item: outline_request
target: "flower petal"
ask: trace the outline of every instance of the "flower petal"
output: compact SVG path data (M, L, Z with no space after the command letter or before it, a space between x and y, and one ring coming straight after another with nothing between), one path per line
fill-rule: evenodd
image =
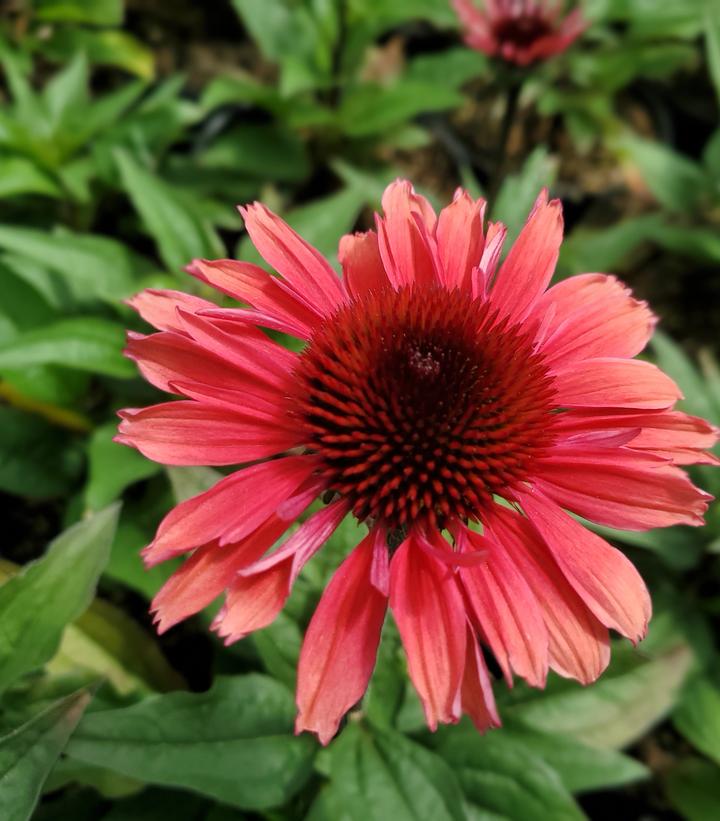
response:
M128 304L146 321L161 331L171 331L184 332L176 310L179 306L189 312L195 312L205 309L213 309L217 307L214 303L179 291L160 289L146 289L127 300Z
M373 531L354 549L336 571L322 596L305 635L298 665L297 704L299 712L296 723L296 733L307 729L316 733L324 746L332 739L344 714L363 696L375 665L376 655L388 601L371 582L372 567L376 550L377 534Z
M524 319L535 302L545 290L555 270L563 234L562 208L559 200L548 201L547 189L542 191L526 223L501 266L490 292L491 301L504 317L508 317L511 322L518 322Z
M642 530L679 524L698 526L703 524L703 516L712 497L695 487L682 470L651 455L630 448L574 447L563 448L556 446L549 455L536 463L536 484L559 505L593 521L612 527L633 530Z
M342 236L339 244L338 257L343 270L344 280L349 293L356 299L371 291L380 291L389 286L390 282L383 266L378 245L377 232L371 231Z
M461 699L462 711L468 715L477 729L481 732L501 726L501 721L496 707L490 679L480 646L470 624L467 627L466 658L461 688Z
M304 482L308 479L316 467L316 461L309 456L292 456L254 465L236 472L221 480L209 490L180 503L167 514L160 524L154 540L143 552L146 564L150 566L219 538L222 545L240 541L262 524Z
M281 219L259 202L240 209L252 242L268 264L284 277L312 308L322 316L328 316L347 301L341 281L330 265L321 254L294 231Z
M159 404L141 409L126 409L118 413L122 420L115 441L135 447L148 458L166 465L231 465L268 457L296 446L301 443L301 435L284 426L280 415L277 424L268 424L249 415L234 414L226 410L192 401L179 401Z
M575 362L556 370L554 377L558 405L566 407L594 407L640 409L666 409L682 398L682 394L674 381L653 364L645 361L602 357Z
M428 726L434 731L439 723L453 723L459 719L460 711L459 697L465 664L466 646L466 618L463 601L453 571L423 550L411 532L391 560L390 605L401 636L407 657L410 677L422 701Z
M643 350L653 332L657 320L644 302L634 299L630 291L614 277L601 274L585 274L571 277L555 285L538 300L534 314L539 317L551 310L554 314L548 336L542 345L543 355L548 362L558 363L601 357L633 357Z
M537 493L515 493L526 514L548 547L569 582L601 623L616 630L636 643L645 637L652 609L646 586L632 563L617 549L573 519L547 498Z
M591 612L566 579L549 550L530 523L514 511L496 505L487 513L485 522L489 533L503 547L528 584L541 608L548 633L550 666L561 675L587 684L597 679L606 667L610 658L608 631Z
M512 686L512 671L526 680L531 686L542 687L545 683L548 667L548 637L540 606L526 581L500 544L485 538L482 544L487 553L486 564L470 568L461 568L459 574L479 628L502 669L508 684ZM477 534L463 527L458 533L461 550L468 542L468 549L473 549Z
M483 221L486 204L484 199L473 200L464 190L458 188L451 204L441 211L438 220L436 233L441 279L447 289L457 288L470 289L472 269L479 265L484 249Z

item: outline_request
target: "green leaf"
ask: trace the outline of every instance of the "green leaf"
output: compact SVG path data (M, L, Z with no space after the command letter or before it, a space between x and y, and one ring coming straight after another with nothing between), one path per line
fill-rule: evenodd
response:
M161 470L161 466L147 459L135 449L114 442L113 438L117 432L117 424L110 423L95 430L90 440L88 448L89 475L85 490L85 500L88 507L94 510L100 509L119 497L127 486L156 474Z
M461 87L466 81L482 76L488 68L488 60L482 53L466 48L455 47L438 53L424 54L415 58L409 62L403 79L426 83L436 83L439 77L443 78L443 83L453 88Z
M138 266L134 257L122 243L108 237L73 233L65 229L57 229L51 232L30 228L0 224L0 248L20 255L60 275L78 300L87 301L93 298L114 298L128 296L134 289L134 274Z
M680 761L665 777L665 789L670 800L686 821L716 821L720 804L720 768L712 763L694 758L687 758Z
M123 0L94 0L90 3L85 0L33 0L34 12L38 19L50 22L78 23L101 26L112 26L119 25L123 22L124 8Z
M27 158L18 156L0 156L0 197L10 197L29 194L37 194L55 197L61 196L61 191L52 178L48 175L31 160Z
M705 23L704 27L706 43L708 65L711 77L719 100L720 100L720 8L717 3L710 0L706 0L705 5Z
M68 488L77 478L82 468L81 454L72 446L67 443L67 434L40 418L10 407L0 406L0 490L32 498L41 498L66 493Z
M691 663L692 657L686 645L680 644L650 660L641 661L638 654L615 646L613 663L600 680L591 687L584 688L572 682L558 682L558 686L530 697L524 702L507 708L508 715L517 717L527 724L542 731L562 733L590 746L605 749L622 749L639 738L666 715L672 707Z
M439 735L438 751L457 774L466 797L474 805L513 821L544 821L549 820L578 821L585 817L563 785L559 776L543 759L527 749L515 739L506 736L502 730L482 736L469 726L465 731L443 730Z
M659 202L667 209L674 212L683 212L694 209L698 206L702 197L708 194L707 178L700 166L683 155L662 144L635 136L627 135L618 142L620 149L638 169L646 185Z
M706 678L697 678L686 688L679 706L672 717L676 727L697 749L712 758L716 763L720 763L720 687L714 682Z
M155 638L144 630L122 610L102 599L96 598L82 615L66 628L58 651L47 664L47 670L52 675L76 674L83 672L101 677L111 683L118 694L125 695L137 692L165 691L178 689L184 686L183 680L170 666L160 651Z
M61 27L57 26L51 31L48 40L43 42L43 50L54 59L65 60L69 59L78 52L84 52L91 63L118 67L146 80L153 79L155 72L155 63L153 51L130 33L120 29L93 30L73 26Z
M507 722L500 732L507 741L538 757L558 774L565 788L572 793L577 793L624 785L648 778L650 773L647 768L635 759L612 750L593 748L570 737L556 733L542 732L515 722Z
M92 696L88 690L83 690L61 700L9 734L0 739L0 792L3 821L29 821L39 797L42 786L50 771L65 747L69 738L79 721Z
M349 90L345 95L339 112L340 126L347 135L354 137L367 137L388 132L419 114L459 107L464 101L462 95L450 87L437 82L406 81L402 80L389 87L367 84Z
M122 378L135 376L135 366L122 355L125 335L123 327L116 323L96 317L84 317L59 320L50 325L27 331L0 345L0 369L24 368L29 366L54 364L89 372Z
M179 271L197 257L215 258L223 255L223 245L212 226L199 218L187 205L183 198L170 186L150 171L144 168L127 152L118 150L116 159L124 185L138 213L143 220L144 228L156 242L160 257L171 272Z
M505 247L509 249L509 244L516 238L526 221L541 188L550 186L555 178L557 167L556 161L550 157L545 146L539 146L530 153L519 173L508 176L504 181L497 196L492 213L492 219L504 222L508 229L508 234Z
M218 679L207 693L176 693L150 697L130 707L99 712L87 716L74 735L67 751L71 757L153 783L190 789L244 809L261 809L282 804L300 789L310 774L315 746L308 736L292 736L294 709L292 694L280 684L264 676L252 675Z
M72 117L83 111L89 105L88 88L88 65L84 53L78 52L63 70L59 72L46 84L43 94L47 109L51 117L53 128L59 130L70 125Z
M113 506L71 527L52 542L43 557L29 565L0 588L0 622L3 626L0 636L0 692L24 674L40 667L50 659L57 649L64 628L87 609L93 596L98 579L108 560L118 518L118 506Z
M396 732L378 730L370 731L355 723L349 725L331 747L331 786L341 812L354 821L413 821L429 817L435 821L464 821L462 795L453 772L441 758Z

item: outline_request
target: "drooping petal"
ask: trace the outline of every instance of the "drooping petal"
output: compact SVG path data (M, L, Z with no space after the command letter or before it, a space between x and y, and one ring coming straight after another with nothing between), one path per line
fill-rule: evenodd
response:
M533 315L542 316L552 309L553 315L552 325L542 346L543 355L550 364L602 357L632 358L644 349L657 321L645 302L634 299L630 291L614 277L601 274L584 274L567 278L549 289L537 302Z
M548 636L540 606L528 584L501 545L487 538L482 542L487 552L487 562L475 567L461 568L459 574L478 626L500 665L507 681L511 685L513 672L527 680L531 686L544 687L548 668ZM468 549L473 549L477 534L463 527L458 533L458 542L462 549L468 542Z
M636 643L645 636L652 609L646 586L632 563L618 550L573 519L540 493L517 493L516 495L529 519L547 545L568 581L601 623L616 630Z
M440 268L441 281L449 290L455 287L470 289L472 270L480 264L484 246L483 221L486 203L483 199L473 200L463 189L458 189L451 204L441 211L438 219L436 236Z
M218 597L233 581L242 567L255 561L276 541L288 527L288 522L271 515L262 525L240 542L220 547L215 541L199 547L167 581L153 599L151 610L155 615L158 630L161 634L176 624L203 609Z
M453 571L423 550L411 532L392 558L390 570L390 605L407 655L409 674L423 705L428 726L433 730L441 723L453 723L459 719L460 711L459 695L464 672L466 651L466 619L462 597Z
M347 300L340 280L330 265L319 252L303 239L281 219L259 202L240 209L248 232L255 247L268 264L284 277L314 310L324 316L331 314Z
M167 514L160 524L154 540L143 552L146 564L150 566L217 539L223 544L241 541L263 523L304 482L308 479L316 467L316 461L309 456L292 456L254 465L234 473L221 480L209 490L180 503Z
M679 524L698 526L703 525L703 516L712 497L695 487L682 470L652 455L631 448L573 447L563 448L556 446L550 454L537 462L535 483L558 504L590 520L612 527L633 530L642 530Z
M431 240L431 233L435 228L435 216L427 200L414 192L409 182L400 179L387 187L382 200L384 217L377 219L377 231L381 258L389 279L395 288L414 284L427 285L439 282L438 264L434 244Z
M563 234L562 208L559 200L548 201L547 189L542 191L526 223L501 266L490 292L491 301L504 317L508 317L513 323L524 319L535 302L545 290L555 270Z
M467 628L466 658L461 687L461 700L462 712L468 715L477 729L481 732L501 726L501 721L496 707L489 675L478 641L469 622Z
M228 591L225 604L213 623L213 628L230 644L272 623L284 605L291 591L293 583L304 565L333 533L347 513L348 505L345 500L339 500L316 512L293 533L281 547L267 557L242 568Z
M231 260L204 260L196 259L187 269L191 274L237 300L248 303L259 312L256 316L274 321L274 327L304 339L309 339L321 316L300 295L295 292L285 283L258 266L248 263ZM219 309L224 314L249 317L246 312L236 311L232 309ZM266 324L258 318L258 324Z
M268 424L248 414L234 414L226 410L192 401L179 401L159 404L141 409L126 409L118 413L122 420L115 441L135 447L148 458L166 465L232 465L268 457L301 444L302 436L292 430L287 420L283 423L282 416Z
M307 729L316 733L324 746L332 739L344 714L363 696L375 665L376 655L388 599L370 582L378 535L372 531L349 555L335 573L323 594L307 629L303 643L298 665L297 704L299 712L296 723L296 733Z
M379 291L389 286L389 280L382 263L378 243L377 233L373 231L342 236L339 244L338 255L347 289L354 298L360 298L370 291Z
M189 312L195 312L205 309L212 309L217 307L213 303L195 296L174 290L152 289L145 289L132 297L126 302L147 322L162 331L171 331L184 332L176 310L179 306Z
M554 385L557 392L557 404L566 407L593 407L639 409L666 409L682 398L682 394L674 381L653 364L640 360L612 358L603 357L574 362L557 369L554 376Z
M568 582L551 553L529 522L514 511L496 505L487 513L485 522L490 535L504 548L532 591L542 610L549 641L550 666L562 676L574 678L586 685L598 678L609 662L610 654L608 631L592 613Z

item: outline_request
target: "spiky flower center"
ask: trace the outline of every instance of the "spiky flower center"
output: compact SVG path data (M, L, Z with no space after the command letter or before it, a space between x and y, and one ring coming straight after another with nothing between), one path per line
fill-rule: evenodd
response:
M530 46L538 40L552 33L552 25L539 14L526 14L521 16L510 16L501 18L493 26L494 35L499 42L512 43L518 47L523 48Z
M356 518L378 520L394 531L418 521L441 527L453 518L476 519L492 497L525 480L534 460L552 441L553 382L526 332L499 320L487 303L458 290L407 288L373 293L342 308L316 333L301 356L294 410L306 432L306 448L319 455L329 488L349 499Z

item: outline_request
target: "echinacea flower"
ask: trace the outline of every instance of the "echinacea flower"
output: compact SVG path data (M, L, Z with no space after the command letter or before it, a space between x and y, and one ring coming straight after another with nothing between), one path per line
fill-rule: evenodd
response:
M587 24L578 7L564 16L562 0L483 0L483 10L476 4L476 0L453 0L453 5L465 31L465 40L468 46L492 57L496 57L519 66L526 66L536 61L547 59L565 51L585 29Z
M144 291L131 304L159 333L130 336L127 352L152 384L184 399L122 412L119 440L168 465L245 465L205 492L179 504L165 517L143 557L148 565L190 553L151 605L161 632L202 609L224 592L225 602L212 627L229 643L270 624L282 608L298 575L348 514L367 525L368 534L335 571L308 626L298 664L297 730L312 730L327 744L345 712L362 698L371 675L388 605L397 624L412 678L431 728L467 713L481 731L499 723L481 646L490 648L509 684L515 674L542 688L549 668L586 684L597 678L609 662L609 627L636 642L644 636L651 610L648 592L629 559L566 512L612 527L640 530L677 524L701 525L708 498L677 465L716 462L705 450L717 440L713 426L672 408L681 392L653 363L634 359L650 338L656 319L615 277L591 272L549 287L563 235L561 205L542 192L521 233L501 264L504 225L483 226L485 203L460 190L440 215L403 180L387 188L376 230L342 237L339 247L342 279L315 249L260 203L241 209L250 238L277 277L248 262L195 260L188 270L199 279L251 307L225 308L176 291ZM291 334L306 344L300 353L290 352L259 328ZM317 499L323 500L289 536L284 532Z

